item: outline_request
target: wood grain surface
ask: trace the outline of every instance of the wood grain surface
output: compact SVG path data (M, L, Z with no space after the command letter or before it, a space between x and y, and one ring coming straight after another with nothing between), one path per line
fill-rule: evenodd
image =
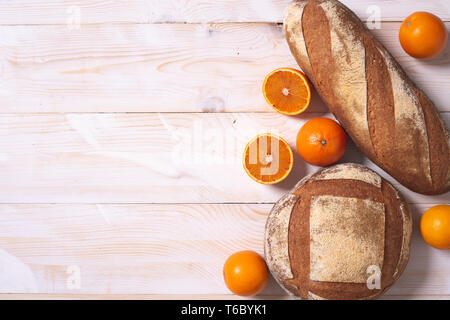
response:
M94 0L84 1L62 0L18 0L12 1L0 0L0 24L64 24L72 20L71 16L79 13L81 22L85 24L112 23L165 23L230 22L281 22L284 8L289 4L291 0L163 0L118 0L112 1ZM380 18L384 21L402 21L410 12L419 11L428 11L439 15L442 19L450 20L450 3L446 0L341 0L363 19L371 18L373 14L380 14Z
M222 294L229 293L222 280L222 266L228 255L238 250L250 249L263 254L264 221L273 204L127 204L123 205L23 204L0 205L0 240L0 262L11 261L4 266L1 277L10 281L3 281L3 292L70 294ZM411 205L415 224L410 261L405 272L396 284L388 291L388 295L450 295L450 277L448 273L448 252L433 249L424 243L417 228L417 222L420 215L430 204ZM262 295L279 295L283 293L272 279ZM74 270L78 270L80 277L79 287L73 285ZM28 278L17 272L26 267L31 271Z
M328 114L309 113L298 117L290 117L273 113L185 113L80 114L0 115L0 202L9 203L179 203L274 202L290 189L305 175L315 171L318 167L307 165L298 155L295 148L295 141L298 130L307 120ZM256 183L246 175L242 165L242 155L245 146L249 140L261 132L271 132L284 137L294 150L294 168L287 179L276 185L268 186ZM351 143L340 162L358 162L375 169L395 184L410 203L440 203L448 201L448 194L431 197L414 193L401 186L361 154ZM446 123L450 125L450 113L443 113Z
M296 300L295 297L280 295L261 295L254 297L245 297L229 294L205 295L197 294L181 295L177 294L173 295L143 294L90 294L0 294L0 299L5 300L21 300L25 299L30 300L94 300L208 300L212 297L216 300L250 300L254 299L259 300ZM450 300L450 295L419 295L385 295L379 298L379 300Z
M73 31L65 26L0 26L0 96L2 103L0 113L91 112L274 112L263 99L261 87L265 76L274 69L282 66L299 68L289 51L280 26L266 23L237 24L175 24L89 25ZM398 33L399 23L383 23L374 33L399 61L411 77L429 96L440 111L450 111L450 76L450 48L439 58L426 62L414 59L406 55L398 43ZM315 94L307 112L322 112L328 110ZM450 22L446 25L450 31Z
M0 1L0 299L242 299L229 293L222 280L221 268L227 256L237 250L248 249L262 253L265 219L273 204L301 178L318 169L304 163L295 153L295 137L303 122L318 116L332 117L315 92L308 112L293 118L275 113L262 98L261 85L266 74L279 66L297 67L285 42L280 23L288 0L118 0L114 1L24 0ZM410 76L433 100L448 126L450 121L450 45L439 59L420 61L407 56L398 43L399 22L414 11L429 11L441 17L450 31L450 2L446 0L342 0L370 25L380 19L380 26L372 31L398 60ZM404 274L382 299L450 299L450 255L425 245L418 230L418 222L423 211L436 204L450 203L450 195L426 196L408 191L362 155L351 142L342 161L362 163L375 170L399 188L411 207L415 221L410 262ZM258 185L245 174L241 162L244 145L255 135L267 131L280 135L290 143L295 155L294 169L286 181L274 186ZM272 278L260 299L289 299Z

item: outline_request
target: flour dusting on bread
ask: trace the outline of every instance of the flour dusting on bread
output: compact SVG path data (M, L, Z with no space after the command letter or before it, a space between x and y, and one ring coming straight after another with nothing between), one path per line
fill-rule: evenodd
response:
M381 177L377 174L371 170L365 168L364 166L355 164L340 164L333 167L325 169L318 174L314 176L314 180L318 180L349 179L359 180L370 184L376 187L381 188Z
M284 24L285 30L285 35L290 34L286 41L293 43L292 47L296 52L297 58L301 60L302 68L305 73L311 73L312 71L303 36L302 23L303 9L307 2L294 2L285 9L284 16L284 21L289 21Z
M312 197L310 209L310 279L317 281L361 283L366 283L368 277L367 272L368 267L374 265L381 269L383 264L385 223L384 204L367 199L361 199L323 195Z
M275 204L267 219L265 235L265 251L267 264L277 282L289 293L308 299L372 299L383 293L403 272L409 259L412 222L407 204L395 188L373 171L361 165L349 163L325 168L300 180L295 187ZM366 269L370 266L378 266L387 280L385 286L376 291L368 290L365 284L369 276ZM344 284L347 291L340 291Z
M418 97L419 90L387 50L370 32L354 13L337 0L305 0L296 2L288 8L284 25L286 36L290 49L300 66L304 70L322 98L358 147L374 162L411 190L425 194L441 194L450 190L450 146L448 138L448 131L438 112L434 110L434 105L425 94Z
M293 277L290 266L288 246L288 234L289 222L292 209L298 197L292 194L288 193L276 203L271 212L271 219L267 220L265 240L266 241L265 252L266 259L268 260L268 264L271 270L284 279Z

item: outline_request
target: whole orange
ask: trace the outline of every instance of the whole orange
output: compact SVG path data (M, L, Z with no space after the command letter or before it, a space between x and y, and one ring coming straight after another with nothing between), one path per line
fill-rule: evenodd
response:
M226 261L223 268L223 274L225 283L230 290L237 295L248 296L256 295L264 289L268 280L268 270L264 260L258 253L247 250L238 252L231 255Z
M430 245L438 249L450 250L450 205L438 205L431 208L424 212L421 219L420 224L420 229L423 237L425 241Z
M301 157L307 162L314 165L323 166L328 166L338 161L344 154L347 142L347 138L343 129L336 121L326 118L317 118L307 121L300 130L297 136L297 150Z
M417 58L432 58L437 56L445 49L448 37L448 33L444 24L439 17L427 12L415 12L406 18L401 25L399 33L400 42L404 50L410 55Z

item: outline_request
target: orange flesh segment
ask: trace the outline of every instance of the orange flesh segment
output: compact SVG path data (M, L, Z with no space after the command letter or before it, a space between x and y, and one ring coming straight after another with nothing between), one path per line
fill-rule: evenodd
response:
M309 84L305 76L299 71L287 69L280 69L268 75L263 88L265 99L278 111L285 114L297 114L305 110L309 105L311 93Z
M272 135L262 135L259 136L248 144L245 151L244 165L247 172L255 181L265 184L271 184L279 182L285 178L288 175L292 168L293 162L293 155L290 146L283 140Z

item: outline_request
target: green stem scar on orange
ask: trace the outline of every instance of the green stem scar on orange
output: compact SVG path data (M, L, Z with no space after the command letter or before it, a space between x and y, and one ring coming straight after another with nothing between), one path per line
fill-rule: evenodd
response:
M345 132L337 122L327 118L315 118L304 124L297 136L297 150L301 157L307 162L314 165L323 166L328 166L338 161L343 155L345 151L347 140Z

